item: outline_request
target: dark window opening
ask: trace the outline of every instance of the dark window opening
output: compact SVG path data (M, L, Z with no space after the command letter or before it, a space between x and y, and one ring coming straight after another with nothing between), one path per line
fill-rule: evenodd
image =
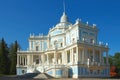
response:
M39 64L39 59L36 59L36 64Z
M39 46L36 46L36 51L40 50L39 49Z

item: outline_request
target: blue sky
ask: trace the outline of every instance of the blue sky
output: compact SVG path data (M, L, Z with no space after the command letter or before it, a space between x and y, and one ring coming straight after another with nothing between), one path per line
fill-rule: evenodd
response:
M39 35L37 34L41 33L47 34L49 28L58 23L59 23L59 20L63 12L63 0L0 0L0 38L4 37L8 45L16 40L18 41L21 46L21 47L23 50L27 49L28 45L28 40L30 32L31 33L35 33L35 35ZM92 25L93 23L97 24L99 31L99 35L98 39L103 42L106 43L108 42L110 49L109 53L112 54L113 54L116 52L120 52L120 8L120 0L65 0L66 6L66 12L68 16L71 23L75 23L75 20L78 18L82 19L82 22L86 23L87 21Z

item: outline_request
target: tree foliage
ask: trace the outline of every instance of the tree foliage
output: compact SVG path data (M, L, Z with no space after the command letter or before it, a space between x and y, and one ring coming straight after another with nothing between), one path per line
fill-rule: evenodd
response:
M111 77L117 76L116 67L115 66L111 66L110 69L110 73Z
M9 54L7 44L5 42L3 38L2 39L0 42L0 74L8 74L9 69L8 65L9 67L9 63L8 52Z
M3 37L0 41L0 74L16 74L16 70L17 58L17 49L19 46L16 40L9 48L5 41Z
M10 70L10 74L16 74L16 70L17 58L17 54L16 53L19 46L16 40L15 43L10 46L10 57L11 63Z
M111 69L111 73L118 73L114 75L119 76L120 76L120 52L116 52L114 56L109 56L109 62L112 70L113 69L112 71ZM113 68L113 66L114 66L114 67ZM114 71L113 72L113 70L114 70Z

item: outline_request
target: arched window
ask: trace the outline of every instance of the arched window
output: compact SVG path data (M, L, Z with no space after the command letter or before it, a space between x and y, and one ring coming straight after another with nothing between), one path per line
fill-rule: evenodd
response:
M22 74L25 74L25 70L22 70Z

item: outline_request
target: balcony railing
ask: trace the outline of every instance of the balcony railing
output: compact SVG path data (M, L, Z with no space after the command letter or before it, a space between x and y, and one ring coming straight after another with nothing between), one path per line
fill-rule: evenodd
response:
M77 40L77 43L86 44L97 46L106 47L107 48L108 47L108 43L106 43L106 44L102 42L92 43L85 41L81 40Z
M66 46L57 47L57 50L65 49L64 48L72 45L76 43L81 44L85 44L95 46L103 47L108 48L108 43L105 44L101 42L97 43L92 43L81 40L74 40L76 41L72 41L71 43L64 45ZM18 50L17 52L29 53L30 52L43 52L48 51L55 50L55 47L51 46L52 47L45 49L47 50L37 50L39 51L34 50L30 50L28 49L24 51L25 50Z

